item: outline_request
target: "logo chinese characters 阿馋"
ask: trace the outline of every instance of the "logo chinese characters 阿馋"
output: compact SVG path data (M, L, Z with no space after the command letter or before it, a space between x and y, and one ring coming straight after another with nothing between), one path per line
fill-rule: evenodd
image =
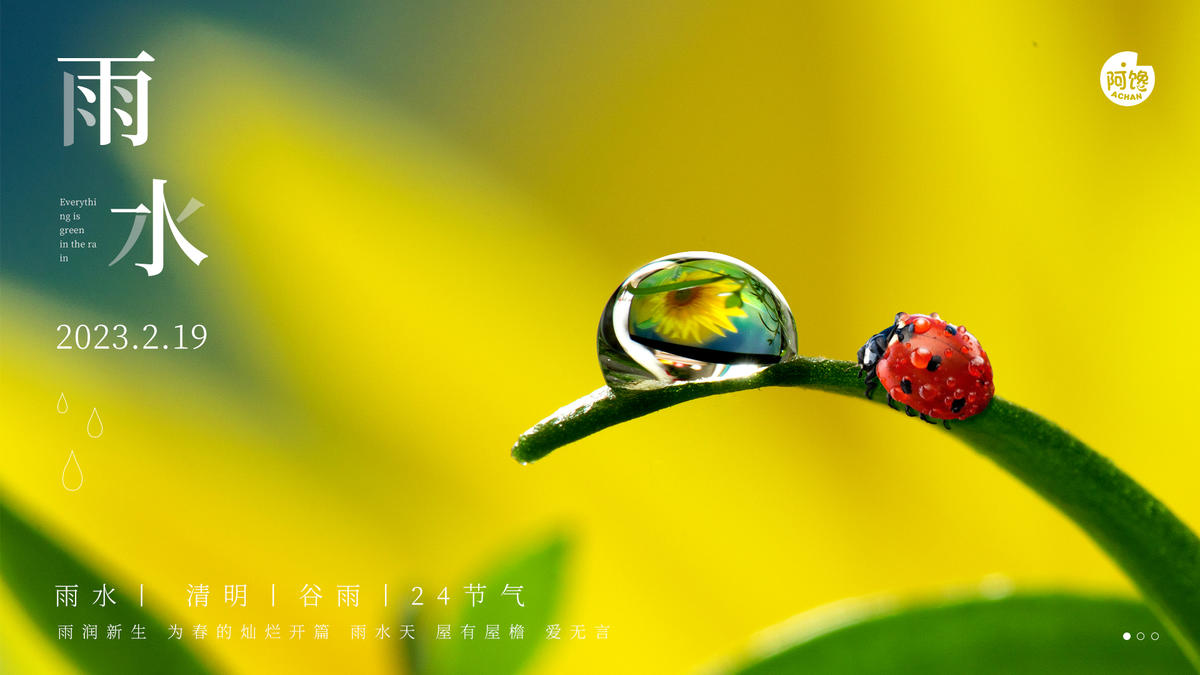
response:
M164 267L164 249L165 231L168 226L176 244L195 265L199 265L208 256L187 240L180 231L177 224L183 222L204 204L192 197L177 218L173 218L165 203L164 186L167 181L163 179L153 179L152 209L148 209L144 204L128 209L110 209L114 213L127 213L134 214L134 221L129 235L122 249L109 264L110 268L126 256L140 238L148 215L152 215L152 257L150 263L135 263L146 270L148 276L155 276L161 273Z
M1103 65L1100 78L1101 89L1111 102L1127 107L1140 104L1148 98L1154 89L1155 77L1153 66L1137 65L1138 53L1126 50L1113 55Z
M143 50L138 56L131 58L59 58L58 62L90 63L97 65L96 74L78 75L68 72L63 72L63 107L64 113L63 146L74 145L76 112L88 127L98 127L100 146L109 145L111 141L113 114L117 116L124 127L132 129L132 133L120 134L136 146L144 144L148 137L148 85L151 77L140 69L135 75L115 75L113 69L115 64L153 62L154 58ZM112 104L114 91L119 98L122 105L134 104L133 113ZM123 84L134 80L136 94ZM77 85L76 80L88 82L95 81L94 86ZM86 103L86 107L76 107L77 102ZM83 100L78 102L77 92Z

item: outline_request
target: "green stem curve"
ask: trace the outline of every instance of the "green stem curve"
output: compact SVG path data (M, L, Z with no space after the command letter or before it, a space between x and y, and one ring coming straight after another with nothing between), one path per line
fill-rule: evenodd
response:
M1000 465L1074 520L1126 573L1173 632L1190 659L1200 670L1200 539L1163 504L1110 461L1050 421L997 397L982 414L952 424L951 434ZM797 386L862 398L863 388L855 363L804 357L765 369L752 377L719 381L699 381L651 389L614 392L605 387L565 407L524 433L513 446L512 457L525 464L541 458L554 450L603 429L686 401L713 395L771 386ZM872 400L882 404L885 397L878 390Z

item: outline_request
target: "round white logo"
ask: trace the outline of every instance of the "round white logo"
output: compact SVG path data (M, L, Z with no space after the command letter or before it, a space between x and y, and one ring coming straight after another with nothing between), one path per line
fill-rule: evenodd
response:
M1137 52L1125 51L1113 55L1103 65L1100 76L1100 82L1102 90L1109 100L1121 106L1133 106L1141 103L1148 98L1154 89L1155 79L1153 67L1137 65Z

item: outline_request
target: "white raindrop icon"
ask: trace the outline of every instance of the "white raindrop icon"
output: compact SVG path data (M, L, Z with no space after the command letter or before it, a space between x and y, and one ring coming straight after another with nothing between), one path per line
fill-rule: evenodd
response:
M60 393L60 396L58 400L56 409L59 414L65 414L68 410L68 404L65 398L65 393Z
M103 433L103 424L99 416L96 408L94 408L87 424L87 433L92 438L99 438Z
M62 471L62 484L65 489L72 492L77 491L83 486L83 476L81 468L76 458L74 451L72 450L69 455Z

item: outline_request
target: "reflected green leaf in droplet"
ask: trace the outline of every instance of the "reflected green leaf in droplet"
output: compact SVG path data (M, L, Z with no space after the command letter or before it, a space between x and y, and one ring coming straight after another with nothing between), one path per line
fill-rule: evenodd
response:
M1200 539L1163 504L1110 461L1051 422L1009 401L996 398L985 411L964 421L955 421L949 431L913 420L913 433L949 433L1014 475L1076 522L1125 572L1175 636L1189 658L1200 667ZM771 386L804 387L863 399L863 388L856 363L818 358L802 357L767 367L754 375L737 379L696 381L616 393L604 387L565 407L522 434L512 448L513 458L522 463L534 462L558 448L607 428L693 399ZM886 406L882 389L876 390L873 402ZM744 451L733 459L745 460Z
M1186 657L1148 607L1135 600L1059 593L1013 595L997 599L973 598L908 607L893 611L867 612L857 619L807 631L790 639L783 633L808 627L801 621L780 628L774 642L729 671L742 675L767 675L796 673L898 675L914 673L970 673L974 675L998 675L1016 673L1081 673L1115 675L1181 675L1194 672ZM1146 638L1140 642L1121 638L1124 631L1141 632ZM1159 640L1148 637L1157 631Z
M3 554L0 558L0 577L33 622L35 630L84 672L119 675L134 673L169 673L182 675L212 672L179 640L168 640L167 626L138 605L138 585L125 585L120 578L102 575L62 548L0 500L0 530L3 534ZM56 607L56 587L60 584L78 584L76 607ZM101 589L104 584L117 589L112 597L118 602L104 607L92 604L95 589ZM82 640L82 624L96 624L100 640ZM74 625L74 639L57 639L57 626ZM107 627L112 624L121 626L121 639L106 640ZM135 624L145 627L145 640L130 640L130 632Z
M644 296L694 288L712 284L729 278L728 274L719 276L675 282L664 284L645 286L638 286L630 288L629 291L633 296Z

